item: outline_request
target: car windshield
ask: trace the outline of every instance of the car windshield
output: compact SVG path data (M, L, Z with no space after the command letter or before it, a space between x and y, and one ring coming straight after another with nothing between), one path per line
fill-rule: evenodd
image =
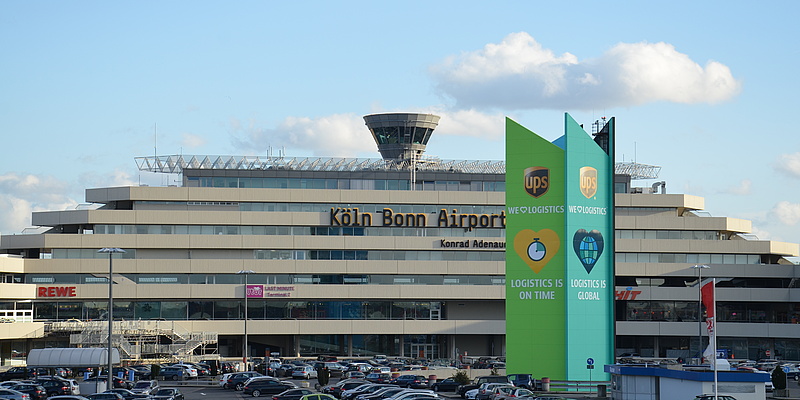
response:
M173 389L161 389L157 391L156 396L167 395L172 395L173 393Z
M150 382L137 382L134 387L135 388L146 388L150 386Z

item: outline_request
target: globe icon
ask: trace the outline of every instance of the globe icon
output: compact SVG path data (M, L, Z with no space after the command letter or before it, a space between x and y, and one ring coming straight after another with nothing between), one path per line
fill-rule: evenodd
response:
M595 264L599 256L599 251L596 239L590 236L585 236L581 241L579 245L578 251L578 255L581 261L585 265L591 265Z

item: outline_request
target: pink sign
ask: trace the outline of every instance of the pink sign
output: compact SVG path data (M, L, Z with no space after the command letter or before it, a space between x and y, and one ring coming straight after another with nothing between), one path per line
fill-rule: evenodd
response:
M264 286L262 285L247 285L246 290L246 297L249 298L263 298L264 294Z

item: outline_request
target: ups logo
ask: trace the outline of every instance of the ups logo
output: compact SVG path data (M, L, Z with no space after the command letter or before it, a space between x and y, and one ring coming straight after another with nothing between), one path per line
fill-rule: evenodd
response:
M597 170L592 167L587 166L580 168L580 191L585 197L590 199L596 195L597 189Z
M531 167L524 170L524 185L526 192L535 198L537 198L543 195L548 191L550 184L550 170L545 167Z

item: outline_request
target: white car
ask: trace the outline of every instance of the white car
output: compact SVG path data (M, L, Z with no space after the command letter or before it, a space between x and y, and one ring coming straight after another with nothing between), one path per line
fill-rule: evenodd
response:
M197 370L194 366L186 364L175 364L172 366L183 368L185 376L190 377L196 378L198 376L198 372Z
M219 379L218 384L220 387L224 387L228 380L233 374L234 373L224 373L226 374L222 374Z
M66 381L70 383L71 389L71 394L74 395L80 395L80 387L78 382L74 379L65 379Z
M149 395L155 393L159 389L159 385L157 381L153 380L142 380L136 382L131 390L134 393L141 394L145 394Z
M479 391L479 389L475 388L477 389L472 389L466 392L465 394L465 398L467 399L474 400L476 397Z
M419 389L409 389L393 396L388 399L395 400L428 400L439 399L440 397L435 393L431 390Z
M293 369L292 374L292 378L301 379L312 379L317 378L317 371L313 367L309 366L298 366Z

